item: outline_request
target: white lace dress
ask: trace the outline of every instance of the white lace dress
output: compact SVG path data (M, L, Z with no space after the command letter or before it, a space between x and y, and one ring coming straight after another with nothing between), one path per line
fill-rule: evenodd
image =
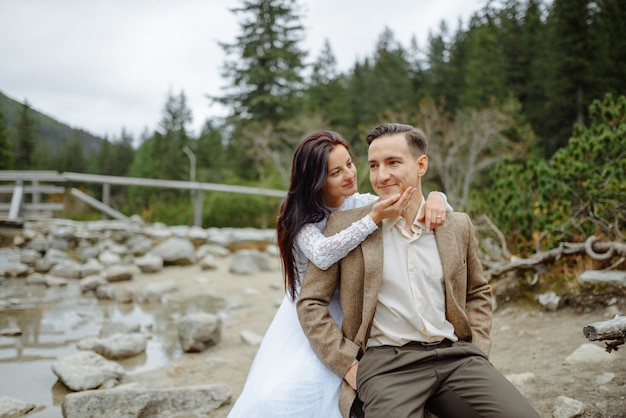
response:
M301 328L297 315L295 302L286 295L264 337L251 367L243 390L228 416L230 418L341 418L338 407L338 398L341 379L322 363L312 349ZM326 218L315 224L307 224L298 234L294 248L299 279L302 280L309 260L321 269L326 269L345 256L377 228L370 217L366 216L343 231L331 237L324 237L322 233L326 224ZM345 210L364 206L378 199L375 195L358 193L347 198L344 204L336 210ZM337 292L329 305L329 311L340 326L343 318Z

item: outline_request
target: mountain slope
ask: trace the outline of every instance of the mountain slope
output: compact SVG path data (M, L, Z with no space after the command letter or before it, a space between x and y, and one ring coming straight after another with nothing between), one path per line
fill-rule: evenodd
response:
M28 103L31 116L37 127L36 132L37 136L46 140L51 152L56 153L64 142L73 139L78 135L83 145L83 149L85 153L90 153L98 151L101 147L102 139L81 129L76 129L58 121L53 118L38 111L33 108L31 103ZM9 128L13 133L15 130L15 126L20 117L23 103L11 98L0 91L0 110L3 114Z

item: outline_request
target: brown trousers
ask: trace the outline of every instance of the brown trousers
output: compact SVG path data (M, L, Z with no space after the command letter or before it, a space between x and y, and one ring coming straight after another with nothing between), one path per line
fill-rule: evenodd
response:
M360 360L357 377L358 397L363 404L363 408L366 418L404 418L423 417L426 410L434 414L439 418L497 418L539 417L539 415L518 390L500 373L491 364L483 352L475 345L464 341L454 342L445 340L438 345L423 345L419 343L410 343L401 347L387 346L369 348Z

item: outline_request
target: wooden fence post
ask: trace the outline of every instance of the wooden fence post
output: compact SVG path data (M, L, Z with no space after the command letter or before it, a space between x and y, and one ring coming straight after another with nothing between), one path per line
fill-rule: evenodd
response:
M102 194L103 194L102 199L102 203L107 206L110 207L110 184L108 183L103 183ZM107 220L109 218L106 212L102 211L102 216L103 220Z
M195 199L193 215L193 222L194 226L202 227L202 222L203 200L203 192L199 189L195 191Z
M24 191L22 179L20 178L16 178L14 192L13 191L8 218L10 220L17 220L20 214L22 205Z

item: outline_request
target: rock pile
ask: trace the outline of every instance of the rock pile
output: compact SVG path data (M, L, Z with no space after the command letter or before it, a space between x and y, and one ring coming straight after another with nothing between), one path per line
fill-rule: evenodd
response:
M145 225L135 217L132 223L117 221L80 222L58 219L27 222L21 232L14 235L11 255L0 262L0 283L7 278L22 278L30 285L61 286L78 279L82 293L92 293L96 298L113 300L120 303L141 302L159 302L166 293L176 290L176 283L157 283L135 292L110 284L115 282L130 281L135 274L160 272L165 266L195 264L206 270L216 268L215 258L232 255L230 271L236 274L252 275L272 269L275 264L271 259L276 253L274 230L215 228L206 229L182 226L169 227L164 224ZM72 392L63 401L63 413L65 417L137 416L148 408L158 416L204 416L229 400L232 392L227 385L207 385L167 390L143 389L134 385L119 384L126 373L116 360L131 357L145 352L148 334L141 333L138 327L129 324L110 323L103 325L99 335L78 341L77 352L52 364L52 371ZM200 352L220 342L221 319L210 312L194 312L177 319L179 342L184 352ZM5 397L0 400L0 415L23 416L37 407L12 398ZM17 300L1 300L0 308L17 308ZM0 330L2 335L20 335L20 329Z

